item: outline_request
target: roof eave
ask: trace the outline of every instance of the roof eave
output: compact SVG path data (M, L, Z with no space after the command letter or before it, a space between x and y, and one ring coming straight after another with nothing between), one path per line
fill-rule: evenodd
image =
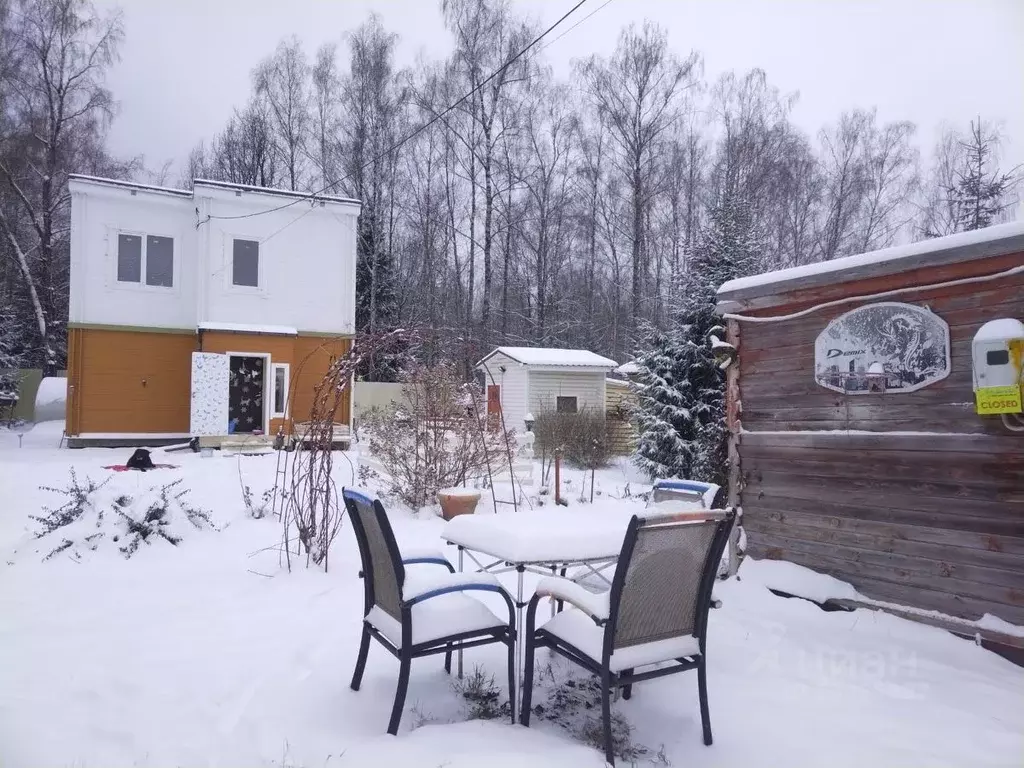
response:
M761 282L756 285L729 290L719 290L716 310L721 314L755 307L758 299L831 285L835 285L878 277L885 277L920 268L937 267L986 259L1024 251L1024 234L1014 233L1002 237L908 255L904 257L862 264L788 278L783 275L777 280Z

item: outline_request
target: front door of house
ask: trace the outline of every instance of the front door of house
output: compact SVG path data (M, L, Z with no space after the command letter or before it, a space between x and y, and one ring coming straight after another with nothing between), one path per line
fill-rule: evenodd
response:
M252 356L231 355L229 367L228 410L228 433L243 433L264 432L264 426L266 377L266 361L264 357Z

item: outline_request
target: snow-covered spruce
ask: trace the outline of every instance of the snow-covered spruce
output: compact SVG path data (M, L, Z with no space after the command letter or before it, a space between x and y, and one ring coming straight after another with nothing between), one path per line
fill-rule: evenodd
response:
M640 435L635 464L652 477L688 477L724 485L726 472L724 373L718 356L733 347L722 340L725 333L715 312L717 288L726 281L760 271L765 244L747 204L728 198L711 210L710 221L689 261L689 271L676 293L680 298L668 331L651 331L645 343L647 350L637 357L635 424Z
M45 561L63 553L79 561L94 552L115 549L126 558L130 558L143 545L164 542L177 546L193 529L215 529L208 512L193 506L185 499L190 490L180 487L182 478L166 484L144 487L138 487L135 473L110 477L98 483L87 476L82 482L72 468L69 486L63 488L45 487L41 488L65 497L66 501L57 508L44 508L45 515L31 517L41 525L34 537L45 545L38 550Z

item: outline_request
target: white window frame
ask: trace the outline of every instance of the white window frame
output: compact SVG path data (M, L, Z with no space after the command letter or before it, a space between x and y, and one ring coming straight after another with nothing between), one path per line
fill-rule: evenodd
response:
M113 285L118 288L135 291L146 291L166 293L178 291L178 240L176 236L149 231L141 231L117 228L113 230L111 268ZM159 286L151 285L146 282L146 270L148 254L148 237L158 237L170 240L172 244L172 251L171 286ZM120 280L118 275L119 253L119 240L121 235L136 236L141 238L140 267L140 282L124 281Z
M226 233L224 248L224 272L226 289L231 292L236 293L254 295L266 295L266 283L264 249L263 238L256 237L251 235ZM256 242L258 246L257 274L258 286L237 286L233 281L234 240L242 240Z
M270 366L271 373L270 382L270 399L271 418L279 418L283 419L287 418L289 406L290 386L290 363L272 362ZM284 408L280 412L276 408L276 398L277 370L284 370L284 394L283 398Z

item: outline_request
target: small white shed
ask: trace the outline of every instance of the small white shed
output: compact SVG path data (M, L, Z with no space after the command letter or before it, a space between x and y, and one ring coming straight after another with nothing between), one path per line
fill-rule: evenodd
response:
M483 374L487 399L487 410L490 418L503 413L506 429L523 431L525 417L551 411L578 412L587 409L604 415L606 408L606 374L618 365L615 361L586 350L522 347L498 347L478 362L475 368Z

